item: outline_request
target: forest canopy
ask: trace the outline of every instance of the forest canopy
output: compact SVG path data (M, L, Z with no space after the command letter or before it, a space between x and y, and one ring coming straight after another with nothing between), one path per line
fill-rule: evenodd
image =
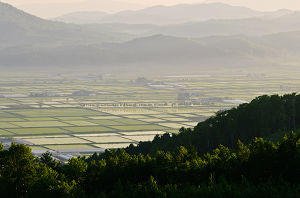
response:
M0 186L1 194L5 197L46 197L77 198L92 197L200 197L254 197L296 197L300 192L300 137L293 132L276 143L258 138L253 139L247 146L238 140L236 149L232 150L227 147L220 145L210 153L199 155L195 149L188 149L182 146L172 152L158 151L153 156L140 154L136 155L129 154L124 150L107 152L105 158L98 161L93 160L88 162L81 158L72 158L65 164L53 160L50 153L46 153L40 158L34 157L28 147L14 144L7 150L0 150L1 169Z

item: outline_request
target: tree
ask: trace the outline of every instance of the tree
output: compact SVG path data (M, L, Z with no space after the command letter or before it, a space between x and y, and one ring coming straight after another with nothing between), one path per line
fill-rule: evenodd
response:
M30 148L20 144L15 144L13 143L8 151L4 151L2 157L2 168L1 172L2 178L7 187L7 191L14 197L28 197L28 192L36 180L36 176L38 164L38 159L32 155Z
M59 164L59 162L55 160L52 156L52 152L51 154L48 150L46 153L42 154L41 159L40 157L40 161L49 167L55 170L58 168Z
M87 163L83 160L79 158L71 158L68 162L66 166L65 167L65 172L68 177L72 180L74 180L79 183L83 181L86 175L86 172L88 167Z

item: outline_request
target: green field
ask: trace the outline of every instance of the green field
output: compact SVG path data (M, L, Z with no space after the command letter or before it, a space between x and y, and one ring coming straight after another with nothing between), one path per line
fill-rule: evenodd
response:
M42 137L40 138L35 138L25 139L37 145L54 145L71 144L82 144L91 143L91 142L78 138L56 138Z
M7 131L0 129L0 134L3 136L11 136L14 134Z
M47 145L46 148L53 150L60 150L75 149L91 149L96 148L90 145L84 144L71 144L69 145Z
M148 130L164 130L165 128L166 127L162 127L157 125L127 125L123 126L110 126L113 128L117 129L121 131L130 131L145 130L145 131Z
M61 116L70 116L74 115L79 116L86 116L101 115L105 115L105 114L98 112L93 111L85 109L69 108L55 108L51 109L32 109L14 110L9 110L8 112L18 115L22 117L42 117Z
M67 123L63 123L58 121L31 121L27 122L14 122L14 124L20 127L56 127L69 126L71 125Z
M91 122L99 125L106 126L121 125L123 124L118 121L120 119L115 119L113 120L92 120Z
M79 120L74 120L76 121L65 121L65 123L67 123L71 125L80 126L94 126L98 124L96 124L91 122Z
M58 134L67 133L68 131L62 129L57 127L53 128L48 128L44 127L46 128L25 128L13 129L9 129L7 130L18 135L27 135L44 134Z
M107 136L105 137L84 137L83 139L96 143L117 143L128 142L132 142L134 141L120 136Z
M92 132L101 132L114 131L114 129L110 129L105 127L99 126L95 127L64 127L63 129L67 130L71 132L79 133Z

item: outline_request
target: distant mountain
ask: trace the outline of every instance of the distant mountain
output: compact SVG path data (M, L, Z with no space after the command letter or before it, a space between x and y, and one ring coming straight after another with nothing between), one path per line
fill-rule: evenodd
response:
M72 1L48 1L47 2L43 1L36 1L28 4L25 0L23 5L17 7L27 12L41 17L46 19L64 15L64 14L69 13L87 11L92 11L105 10L108 12L113 13L118 12L124 10L133 10L145 8L145 5L142 3L133 3L129 1L119 0L80 0Z
M267 13L266 16L271 17L280 17L286 15L288 15L294 13L294 11L287 9L282 9L272 12Z
M24 65L62 65L66 66L75 65L82 65L103 66L116 65L152 63L159 64L174 64L187 62L187 64L194 63L201 58L205 60L223 56L222 51L218 52L218 50L204 46L197 42L182 38L170 37L168 36L158 35L145 38L134 39L134 40L127 42L118 44L114 43L103 45L66 45L58 47L36 48L29 47L19 48L10 48L0 51L0 62L5 65L17 65L22 63Z
M222 36L229 35L236 35L240 34L242 35L257 36L271 34L280 32L284 32L295 31L300 30L300 12L289 12L289 14L283 15L278 16L280 17L269 16L250 18L245 19L225 20L210 20L202 22L193 22L181 24L164 26L158 26L148 32L148 35L157 34L163 34L172 36L183 37L204 37L214 35L218 35Z
M47 46L51 45L52 46L78 43L91 44L106 42L111 41L118 41L122 40L122 38L128 35L122 35L118 33L112 32L106 32L105 30L92 27L90 28L87 26L84 27L76 25L68 24L57 22L47 21L26 13L13 7L8 4L2 3L0 1L0 48L7 47L27 45L34 46Z
M62 16L55 18L56 21L59 21L67 23L82 24L89 24L98 23L104 16L108 15L107 13L103 12L75 12L67 14L66 14Z
M263 42L264 40L264 45L266 45L278 50L279 52L280 50L281 55L294 55L300 57L300 31L295 31L291 32L278 33L270 35L269 35L262 37Z
M164 7L160 8L170 9L177 18L174 23L177 24L162 25L146 24L149 20L142 17L135 17L139 20L140 24L129 24L125 21L126 17L120 17L120 19L106 21L106 19L122 15L130 15L133 13L140 14L145 12L154 13L154 10L159 8L157 7L147 8L151 11L143 10L118 13L114 15L105 15L93 18L84 22L88 23L94 23L92 26L111 31L114 31L126 34L131 34L144 37L153 35L160 34L178 37L187 37L191 38L204 37L215 35L216 36L241 35L256 36L266 35L281 32L297 31L300 30L300 12L296 12L288 10L277 10L279 11L265 13L257 12L257 14L249 14L247 18L220 19L198 20L197 16L183 19L179 14L175 14L175 8L180 9L182 5L170 7ZM67 22L80 23L84 21L84 17L82 16L82 20L78 19L72 21L63 17L56 20L61 20ZM160 23L167 19L168 20L173 17L172 12L168 16L164 16L163 19L156 19L157 23ZM199 4L201 9L205 5L209 5L212 11L213 10L212 6L221 5L228 6L224 4ZM236 7L228 7L230 8L239 10L244 8ZM90 16L89 13L84 12L79 14L80 15L85 15ZM156 18L149 15L151 20ZM217 9L211 13L218 13ZM184 21L188 21L183 23L179 23L180 21ZM218 18L216 14L212 17ZM113 21L119 21L114 24ZM109 21L113 23L105 23ZM75 12L74 15L78 16ZM249 17L254 15L254 17Z
M281 56L280 51L275 48L269 42L270 37L262 38L255 38L239 36L227 37L210 37L199 39L190 39L166 36L162 35L157 35L148 37L135 39L124 43L116 43L97 45L67 45L56 47L33 48L29 46L21 48L7 48L0 52L0 62L5 65L49 66L47 65L70 67L79 66L108 68L129 65L133 68L146 69L142 65L151 65L151 69L157 68L163 70L162 65L169 68L170 66L174 69L192 67L204 68L211 67L233 67L241 67L242 64L246 67L251 67L248 61L264 60L274 56L274 60Z
M260 16L264 15L265 13L253 10L243 7L232 6L220 3L211 3L207 4L181 4L173 6L158 6L150 7L145 9L134 11L122 11L118 13L107 15L102 16L104 17L95 16L94 12L88 13L90 12L81 13L81 19L77 18L73 18L71 21L69 16L62 16L55 19L59 21L77 23L82 23L83 19L86 23L115 23L138 24L157 24L161 25L182 23L194 21L202 21L212 19L236 19L253 17ZM88 17L90 20L84 20Z
M239 67L250 68L254 66L265 66L279 64L283 60L298 61L300 54L300 30L298 30L297 20L299 13L295 13L279 17L270 17L253 19L211 20L206 22L194 23L201 26L199 32L192 29L186 32L192 32L196 35L173 36L160 34L162 27L156 25L116 24L93 24L77 25L45 20L28 14L7 4L0 3L0 68L13 66L21 68L26 67L47 68L65 68L69 69L77 67L86 68L90 67L99 68L114 68L118 69L125 66L133 70L142 69L154 70L173 69L185 70L189 67L200 69L211 68L220 68ZM260 36L247 36L247 31L259 31L259 26L265 34L269 31L273 34ZM260 22L264 20L271 21L279 26L273 29L265 23ZM224 23L224 25L209 26L204 24L213 22ZM167 34L179 34L175 30ZM238 30L243 30L240 35L236 35ZM163 28L177 27L177 24ZM183 29L189 29L183 23ZM298 31L284 32L295 29ZM211 5L224 5L222 4L208 4ZM156 7L149 10L153 9L159 12ZM267 64L270 59L271 64Z

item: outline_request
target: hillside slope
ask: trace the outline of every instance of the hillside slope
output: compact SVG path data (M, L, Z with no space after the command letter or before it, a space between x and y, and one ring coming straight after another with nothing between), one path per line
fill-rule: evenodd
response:
M199 22L195 22L155 27L146 34L163 34L172 36L185 37L202 37L214 35L226 36L227 35L239 35L258 36L272 34L281 32L298 31L300 30L299 19L300 21L300 12L294 12L282 16L274 17L257 17L244 19L226 20L211 20Z
M64 23L48 21L34 16L17 9L7 4L0 2L0 47L6 47L28 45L51 45L53 46L58 45L80 43L101 43L105 41L117 41L122 40L122 36L127 36L118 33L108 32L102 29L93 28L85 27L74 25L69 25Z
M157 150L174 151L178 146L193 147L200 153L207 153L221 144L234 149L237 141L240 140L247 143L256 137L262 137L272 139L283 134L292 130L300 129L300 95L292 94L282 96L275 95L269 96L262 96L258 97L249 103L240 105L236 108L216 113L216 115L200 123L193 129L181 129L181 133L177 135L171 135L167 134L160 137L158 136L151 142L142 142L137 146L131 146L126 149L127 152L134 154L140 153L147 154L154 154Z
M107 15L107 13L98 11L99 12L74 12L70 13L54 18L53 20L67 23L82 24L89 24L98 23L103 17Z
M135 39L127 42L121 43L95 44L91 45L85 44L70 44L61 46L45 47L34 47L30 46L18 47L12 47L3 49L0 54L0 58L2 65L38 65L42 66L53 65L62 65L66 66L75 65L89 65L100 66L132 64L139 64L148 63L158 67L165 65L176 67L184 65L187 66L217 66L221 67L225 63L238 65L242 61L246 61L250 59L257 58L262 59L276 54L276 50L260 44L246 37L242 38L238 37L230 38L225 37L219 38L206 38L197 40L159 35L155 35L148 37Z

